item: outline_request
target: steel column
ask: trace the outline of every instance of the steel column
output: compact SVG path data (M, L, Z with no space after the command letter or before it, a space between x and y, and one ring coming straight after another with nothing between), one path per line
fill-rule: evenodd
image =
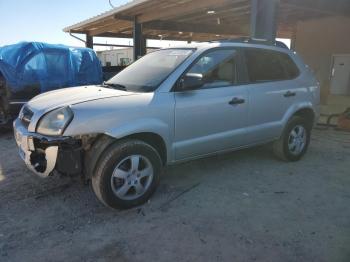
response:
M141 57L146 54L146 39L143 37L142 32L142 24L138 23L137 18L138 17L135 17L134 22L133 32L134 50L134 61L135 61Z
M277 18L280 0L251 0L251 38L259 40L264 40L274 44L276 38L277 32Z
M89 48L93 49L93 36L86 35L86 40L85 44L87 48Z

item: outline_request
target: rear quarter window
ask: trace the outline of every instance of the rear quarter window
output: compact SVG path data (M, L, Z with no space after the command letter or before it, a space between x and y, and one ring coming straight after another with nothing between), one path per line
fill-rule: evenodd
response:
M249 82L252 83L289 80L296 78L299 74L299 70L295 63L289 55L285 53L269 50L248 48L244 50Z

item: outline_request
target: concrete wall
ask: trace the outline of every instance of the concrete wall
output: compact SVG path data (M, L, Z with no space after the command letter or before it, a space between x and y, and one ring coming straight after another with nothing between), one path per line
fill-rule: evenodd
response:
M332 55L337 54L350 54L350 18L344 17L330 17L321 19L302 22L298 22L295 44L295 48L307 64L312 68L321 84L321 96L322 104L335 103L340 103L344 106L350 106L350 97L340 97L338 100L335 96L330 96L330 78L332 62Z

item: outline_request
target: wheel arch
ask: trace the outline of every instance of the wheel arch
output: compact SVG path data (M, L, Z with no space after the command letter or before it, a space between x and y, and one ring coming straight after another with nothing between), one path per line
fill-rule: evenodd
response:
M283 127L289 122L292 117L297 116L302 117L306 119L310 125L311 129L312 128L316 121L318 116L317 112L313 106L314 105L310 102L304 102L300 103L297 103L290 107L284 116L282 121Z
M145 118L122 125L107 131L105 134L113 137L118 140L123 139L138 139L153 146L159 153L161 157L164 165L165 164L172 159L171 140L172 135L173 131L173 127L170 126L165 122L158 119L150 118Z
M292 116L298 116L304 118L307 122L307 123L311 129L315 123L316 115L313 109L309 107L305 107L296 111Z
M148 144L154 148L159 154L162 160L163 165L167 165L166 164L168 160L167 147L165 141L162 137L162 136L156 133L152 132L139 132L141 133L137 133L131 134L121 138L118 138L118 140L123 139L132 139L139 140Z
M158 153L161 158L163 165L166 165L168 160L168 153L166 144L164 139L159 134L151 132L140 132L138 133L128 134L128 135L117 137L112 136L108 134L103 134L97 135L93 142L91 143L91 147L86 151L85 160L85 174L86 178L91 178L93 174L96 165L99 160L101 155L109 146L118 141L130 139L139 140L152 146Z

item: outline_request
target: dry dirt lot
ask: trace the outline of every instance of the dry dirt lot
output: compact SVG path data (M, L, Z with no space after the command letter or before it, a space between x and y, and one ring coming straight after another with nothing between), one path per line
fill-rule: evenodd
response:
M350 133L314 130L310 151L300 163L286 163L276 160L271 154L268 147L262 147L196 161L168 168L165 172L159 189L150 202L142 207L126 211L113 211L102 206L95 198L90 188L70 179L51 178L43 180L33 176L19 159L11 133L0 135L0 261L279 261L318 261L350 261Z

